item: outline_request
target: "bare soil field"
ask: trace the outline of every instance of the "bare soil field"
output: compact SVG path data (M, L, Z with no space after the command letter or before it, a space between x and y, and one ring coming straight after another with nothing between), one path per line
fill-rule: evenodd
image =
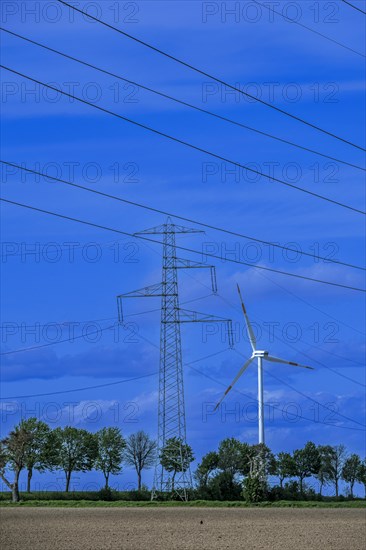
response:
M212 508L80 508L27 508L0 508L0 533L2 550L158 550L195 550L238 549L255 550L259 549L280 550L364 550L366 537L365 509L272 509L258 508L234 509Z

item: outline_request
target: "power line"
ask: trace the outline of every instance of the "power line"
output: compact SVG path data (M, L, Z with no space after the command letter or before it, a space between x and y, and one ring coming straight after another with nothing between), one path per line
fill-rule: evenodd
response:
M321 403L309 396L299 390L298 390L288 383L274 375L266 369L266 373L268 374L282 384L286 385L288 387L293 391L294 391L303 397L307 399L333 413L347 420L355 423L359 425L364 428L366 428L366 426L358 421L339 412L334 411L325 405ZM243 358L248 358L243 354L235 349L234 351Z
M313 362L314 361L328 370L339 376L360 386L365 387L365 384L358 381L331 368L318 360L316 360L312 357L302 351L301 353L307 357ZM331 352L327 350L321 350L324 352L350 362L359 364L363 367L363 364L353 360L349 358L345 358ZM241 312L241 308L240 310L220 294L218 292L216 295L220 298L232 308L236 310ZM275 335L276 340L277 339L298 353L299 353L299 350L289 343L279 337ZM206 288L210 288L206 284L199 280L188 272L184 275L188 276ZM143 243L146 247L152 250L157 253L149 244ZM260 274L265 278L273 282L272 280L267 277L264 274ZM276 285L283 289L285 288L280 285ZM309 345L307 341L306 343L303 339L302 342ZM269 334L269 328L266 328L266 329ZM304 301L306 303L311 306L312 305ZM311 345L309 347L317 347ZM326 314L325 312L321 312Z
M62 4L73 10L78 12L99 23L148 48L184 66L196 72L230 88L238 92L287 116L334 138L362 151L366 150L362 147L337 135L286 111L269 103L238 88L178 58L132 35L125 32L110 24L109 24L102 20L90 15L86 12L69 4L63 0L57 0Z
M90 386L55 392L49 392L40 394L36 394L17 396L0 397L1 400L12 399L21 399L54 395L74 392L111 386L127 382L138 380L157 375L159 372L154 372L146 375L104 384ZM210 376L196 368L192 367L193 364L201 361L221 354L229 350L225 349L191 362L183 364L203 376L213 381L221 386L226 386L225 384ZM365 431L361 429L347 426L341 426L329 424L296 414L296 417L318 424L329 425L336 428L356 430L357 431ZM234 392L244 396L252 400L257 401L257 399L233 387ZM138 335L144 340L155 348L159 348L155 344L145 337ZM280 410L280 407L273 404L273 408Z
M0 353L0 356L6 355L10 355L18 353L31 351L33 350L56 345L67 342L73 342L74 340L83 338L86 336L83 334L78 336L74 336L70 338L65 339L29 347L12 350ZM86 333L88 337L111 329L115 327L116 323L107 327L101 328L95 331ZM158 308L156 309L146 310L142 312L132 314L124 315L125 318L143 315L143 314L155 312L161 310ZM182 305L198 301L210 296L212 295L208 295L182 302ZM117 323L117 318L110 318L101 320L106 320L115 319ZM93 320L91 321L85 321L88 322L92 322L97 320ZM77 322L80 323L81 321Z
M301 355L307 357L311 362L315 362L320 365L324 368L332 372L338 376L348 380L354 383L359 386L366 387L364 384L348 376L333 369L332 368L311 356L307 353L303 351L300 352L298 349L289 342L273 333L274 337L279 341L283 343L288 347L298 353L301 353ZM340 356L329 351L318 348L328 354L333 355L343 360L347 360L351 362L361 364L363 367L363 364L353 361L352 359L340 357ZM302 339L301 341L305 344L310 345L310 348L317 347L309 344L309 343ZM270 336L269 328L265 327L265 331L266 330ZM279 330L278 327L274 327L275 330ZM260 319L257 315L256 317ZM263 319L260 320L263 322Z
M79 388L75 388L67 390L60 390L60 391L26 395L16 396L0 397L0 400L4 400L28 398L49 396L88 390L112 386L117 385L124 383L138 380L158 375L158 371L155 372L131 378L103 384L88 386L84 386ZM228 349L225 349L195 360L185 365L188 366L207 359L224 353Z
M287 272L263 266L255 265L243 261L230 258L226 258L210 253L200 251L186 247L176 245L177 249L203 256L209 257L251 267L262 270L290 276L296 278L329 285L359 292L365 293L366 290L359 288L323 280L313 278L302 275ZM0 198L0 201L22 207L27 209L32 210L63 219L76 222L85 225L121 234L140 239L157 244L163 244L162 242L157 240L140 235L136 235L112 228L91 222L86 221L69 216L38 208L33 206L2 198Z
M67 342L72 342L78 339L85 338L84 334L78 336L74 336L71 338L67 338L65 339L38 345L25 348L18 349L0 353L0 356L8 355L12 355L18 353L31 351L37 349L48 347ZM96 331L88 332L87 337L92 336L113 328L116 325L111 325L111 326L100 328Z
M223 228L178 215L142 204L90 188L82 185L45 174L45 173L30 169L17 164L2 160L0 160L0 163L46 178L77 188L108 198L112 199L134 206L161 214L165 216L170 216L180 220L199 225L206 228L232 235L238 237L243 238L291 252L299 253L317 260L322 260L326 262L333 263L365 271L364 267L336 260L330 259L303 251L299 251L270 241L267 241L236 232Z
M303 397L317 405L322 407L330 412L339 416L347 420L355 423L359 425L364 428L366 428L366 426L358 421L339 412L340 411L335 411L326 405L314 399L306 394L295 388L287 382L279 378L267 369L266 370L266 374L268 374L280 383L283 384Z
M133 81L109 71L96 66L92 64L40 43L17 33L0 27L0 31L2 31L57 54L63 57L74 61L85 66L128 83L132 85L137 86L152 93L175 102L218 119L267 137L297 148L320 156L366 172L365 168L309 148L260 130L229 118L210 111L184 101L162 92L155 90L140 83Z
M341 1L349 6L354 9L365 15L366 15L366 11L364 11L350 2L346 0L341 0Z
M191 362L184 365L205 377L210 379L219 384L226 387L225 384L195 368L191 366L194 362ZM317 404L329 410L333 413L335 412L330 409L326 406L307 396L294 388L291 387L293 390L306 398L311 400ZM316 423L321 423L327 425L325 422L319 422L313 419L310 419L296 413L296 417ZM338 416L342 416L346 419L356 423L365 428L366 426L351 418L345 416L337 412ZM148 339L140 334L141 339L145 341L154 347L158 349L158 346ZM232 390L250 399L253 399L253 397L235 388ZM343 426L335 426L340 428L351 429L359 431L366 431L363 429L353 427ZM234 348L233 352L234 351L239 355L244 356L243 354ZM281 409L280 407L272 404L273 408ZM223 350L215 355L228 351L228 350ZM254 398L254 400L258 402L258 399ZM283 381L277 379L281 382ZM282 383L286 384L285 382Z
M262 273L261 272L261 276L270 281L271 283L280 288L287 293L316 311L317 311L336 321L341 324L365 337L365 333L348 324L334 316L326 312L302 298L277 282L276 282L267 276Z
M365 58L366 56L362 53L336 40L326 35L325 35L306 25L297 21L290 19L283 14L277 11L271 6L258 2L258 0L251 0L262 7L272 11L284 19L288 22L296 24L320 36L321 36L329 41L334 43L360 56Z
M296 413L291 413L287 410L287 415L292 414L297 420L297 418L305 420L312 422L316 424L322 424L326 426L330 426L336 428L345 429L364 432L366 430L350 426L341 426L332 424L322 421L318 421L314 419L306 417L300 414ZM209 375L195 368L190 366L191 369L200 374L206 378L218 384L223 387L227 388L227 384L221 382ZM255 397L243 392L235 387L233 387L231 391L248 398L258 403L258 399ZM271 402L271 407L280 411L281 411L281 407Z
M220 382L214 378L191 366L192 363L185 364L196 372L206 377L223 386L227 387L225 383ZM308 399L312 400L317 404L324 407L334 414L334 411L330 410L327 406L320 403L307 396L294 388L291 389L296 392ZM253 397L235 388L232 389L237 393L241 394L250 399L253 399ZM345 416L340 413L335 413L342 416L346 419L361 425L362 427L366 427L364 425L353 419ZM317 423L319 423L318 421L303 416L296 413L296 417L300 418ZM154 347L159 348L147 338L141 335L140 336L141 338ZM365 430L358 428L342 426L335 426L337 427L351 429L359 431L365 431ZM245 356L238 351L239 350L234 349L235 352L243 357ZM281 409L280 407L272 404L273 408ZM254 400L258 402L258 399L254 398ZM325 422L319 422L325 424ZM283 381L277 379L281 382Z
M335 370L316 359L306 353L302 351L301 352L291 344L275 334L273 334L275 338L298 353L300 353L305 356L313 362L314 361L326 369L341 377L350 381L360 386L365 387L365 384L362 383ZM241 309L233 304L223 296L217 292L218 297L227 304L233 309L241 312ZM342 357L326 350L320 350L328 354L333 355L343 360L347 360L351 362L359 364L363 366L363 364L357 362L351 359ZM199 283L206 288L206 285L200 281L198 281L192 274L186 274ZM270 336L270 328L265 327L266 330ZM257 316L254 316L254 318L258 318L263 323L265 322ZM307 341L301 340L305 344L309 345ZM312 347L317 347L315 346L309 346Z
M157 375L159 373L155 372L149 374L143 375L136 377L117 381L109 383L102 384L90 386L85 386L78 388L67 390L62 390L54 392L41 393L37 394L33 394L16 396L0 397L0 400L21 399L36 397L41 397L46 396L57 395L75 392L106 387L112 386L128 382L134 381L153 376Z
M117 118L125 121L168 139L195 150L244 169L268 179L305 193L328 202L342 207L360 214L366 215L366 212L311 191L263 173L254 169L248 167L238 162L233 161L207 150L155 129L151 127L128 118L109 110L94 104L76 96L60 90L43 82L28 76L0 64L0 67L12 73L27 79L66 96L74 99L82 103L92 107L98 110L116 117Z

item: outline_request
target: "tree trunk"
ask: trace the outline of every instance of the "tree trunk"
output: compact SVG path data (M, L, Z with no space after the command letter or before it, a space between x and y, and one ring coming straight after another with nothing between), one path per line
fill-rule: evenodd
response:
M174 471L172 478L172 493L174 493L174 489L175 479L176 471Z
M280 488L282 489L283 488L283 484L284 478L280 478Z
M18 486L20 471L16 471L15 474L14 480L12 484L12 502L18 502L20 501L19 486Z
M105 479L105 489L107 490L109 486L109 473L105 473L104 475Z
M67 471L69 472L66 472L66 485L65 492L69 492L70 481L71 477L71 471Z
M352 499L354 498L353 491L354 486L354 482L351 482L350 485L350 495Z
M27 486L27 493L30 493L31 491L31 481L33 473L32 467L28 469Z
M138 471L138 491L141 491L142 482L141 477L142 477L141 475L141 471L142 470Z
M323 483L321 481L319 491L319 495L322 496Z
M336 479L335 482L336 498L338 498L338 492L339 494L338 485L338 479Z
M300 493L302 496L303 492L303 478L301 477L299 478L300 484Z

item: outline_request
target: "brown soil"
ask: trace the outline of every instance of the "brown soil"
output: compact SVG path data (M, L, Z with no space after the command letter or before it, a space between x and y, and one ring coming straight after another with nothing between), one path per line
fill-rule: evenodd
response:
M1 550L183 550L243 549L248 550L364 550L366 537L365 509L270 509L256 508L252 509L196 508L77 508L2 508L0 512L1 524Z

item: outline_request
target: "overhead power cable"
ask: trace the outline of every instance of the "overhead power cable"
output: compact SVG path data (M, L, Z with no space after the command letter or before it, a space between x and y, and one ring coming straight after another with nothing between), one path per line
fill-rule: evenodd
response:
M326 262L333 263L365 271L364 267L337 260L330 259L303 251L297 251L296 249L268 241L267 241L236 232L189 218L155 208L139 203L87 187L82 185L45 174L45 173L30 169L20 165L2 160L0 160L0 163L9 166L46 178L77 188L102 196L108 198L150 211L161 214L165 216L170 216L189 223L193 223L202 227L232 235L233 236L247 239L256 242L291 252L296 253L313 258L313 259L322 260Z
M293 391L300 395L306 399L322 407L330 412L335 414L362 427L362 428L366 428L366 426L357 420L347 416L338 411L333 410L325 404L323 404L297 389L291 385L287 382L281 379L276 376L266 368L266 374L268 374L282 384L286 385L288 387ZM237 350L234 350L237 354L246 359L246 356Z
M256 4L278 15L291 24L295 24L310 31L316 35L321 36L327 40L340 46L345 49L350 51L360 56L365 58L366 56L362 53L322 33L300 22L290 18L280 12L275 10L272 6L273 5L263 4L257 0L251 0Z
M296 392L303 397L310 400L333 413L339 415L345 419L360 425L363 428L347 427L344 428L352 429L360 431L365 431L366 426L356 420L346 416L339 412L332 411L327 405L325 405L304 394L291 386L290 386L293 391ZM193 370L206 377L223 386L227 387L227 385L191 366L192 363L185 365L188 366ZM326 424L325 422L319 422L314 419L310 419L299 414L295 413L296 418L300 418L317 423L321 423ZM247 397L253 400L253 397L233 387L233 391L234 391ZM158 346L145 337L140 335L141 338L154 347L158 349ZM243 357L245 356L240 352L234 348L232 351ZM281 410L279 406L273 403L272 402L271 407ZM276 377L275 377L278 381L287 385L285 382ZM258 398L254 398L255 401L258 402Z
M0 356L17 354L18 353L28 352L37 349L53 346L64 343L68 342L72 342L79 339L85 338L86 335L82 334L80 335L71 337L64 339L37 345L32 346L24 348L20 348L3 352L0 353ZM115 319L115 324L102 328L92 332L88 332L87 335L88 337L114 328L118 322L117 318L109 318L103 320ZM147 310L137 313L124 315L125 318L129 317L127 318L138 316L149 313L160 311L160 308L153 309ZM189 300L180 303L183 304L181 305L195 302L211 296L212 294L204 296ZM93 320L86 322L95 322ZM78 321L79 325L82 321Z
M291 273L263 266L255 265L239 260L232 258L225 258L212 253L204 252L179 245L175 245L177 249L192 253L233 263L247 266L261 270L273 272L278 274L285 275L304 280L307 280L332 286L360 292L365 293L365 289L328 281L313 278L298 274ZM150 242L162 245L162 241L157 240L140 235L130 233L91 222L39 208L0 197L0 201L10 204L56 217L79 223L96 228L105 230Z
M57 0L62 4L73 10L78 12L91 19L144 46L180 64L231 89L264 105L286 116L321 132L353 147L365 151L366 149L333 133L326 130L295 115L244 91L196 67L191 64L180 59L122 30L98 18L91 15L75 6L68 3L63 0Z
M282 338L281 338L274 333L273 336L279 341L296 352L308 358L311 364L315 362L336 375L354 383L365 388L365 384L362 383L335 370L311 356L303 351L300 352L296 347ZM238 312L242 313L241 309L219 293L215 294L231 308ZM345 358L326 350L319 348L323 352L351 362L359 364L363 366L364 364L353 360L349 358ZM265 321L255 314L254 318L259 319L271 339L271 333L269 327L266 327ZM185 274L207 289L208 288L206 284L199 280L190 273ZM259 274L272 282L274 282L262 273ZM304 339L300 339L302 343L309 345ZM310 348L317 347L310 344ZM279 330L278 327L274 327L275 329ZM145 243L145 246L151 247ZM276 285L281 287L281 285Z
M89 386L85 386L77 388L66 390L62 390L54 392L41 393L35 394L15 396L0 397L0 400L20 399L49 396L88 390L112 386L134 381L158 375L158 371L155 372L127 379L119 380L114 382L108 383ZM228 350L227 348L225 349L211 354L204 357L202 357L184 365L184 366L188 366L216 356L221 354Z
M287 417L293 415L295 420L300 419L308 421L317 424L321 424L332 427L336 428L345 429L356 431L360 431L364 432L364 429L351 426L336 425L319 420L320 421L314 420L316 419L306 417L301 414L297 413L292 413L289 411L286 412ZM227 388L227 383L221 382L209 375L191 366L188 367L206 378L218 384L223 387ZM253 401L258 402L257 398L237 389L235 386L231 391L248 398ZM271 407L280 411L283 412L280 406L273 403L271 403Z
M89 386L85 386L77 388L66 390L59 390L61 391L43 393L33 394L14 396L0 397L0 400L23 399L37 397L42 397L47 396L64 394L87 390L100 388L112 386L139 380L157 375L159 372L153 372L153 373L142 375L140 376L108 383Z
M341 1L349 6L355 10L356 10L365 15L366 15L366 11L364 11L360 8L356 6L347 0L341 0Z
M0 65L3 69L34 82L68 97L72 98L82 103L127 122L173 141L190 148L246 170L276 182L336 205L360 214L366 215L366 212L319 194L271 176L244 165L238 162L231 160L185 141L128 118L109 110L94 104L76 96L60 90L43 82L7 67L3 65Z
M142 84L128 79L122 76L96 66L92 64L45 45L19 34L0 27L0 30L14 36L52 52L90 68L123 81L164 98L172 101L226 122L278 141L305 151L351 167L362 171L366 171L363 167L317 151L285 139L244 124L240 122L218 114L189 103L157 90L153 89Z

